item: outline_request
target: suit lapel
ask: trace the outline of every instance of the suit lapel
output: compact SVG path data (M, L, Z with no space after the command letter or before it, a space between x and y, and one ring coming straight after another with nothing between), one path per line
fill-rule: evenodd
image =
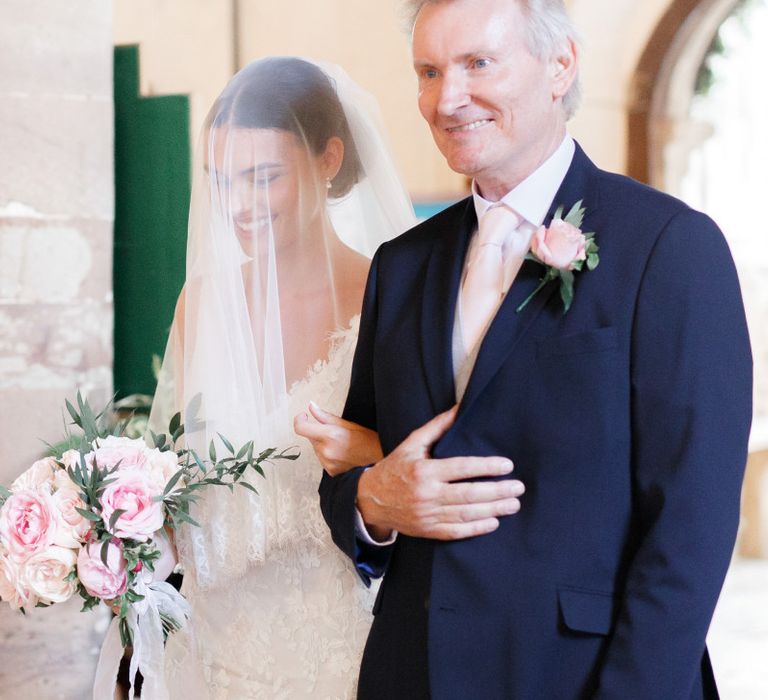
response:
M519 314L517 308L537 286L545 269L534 261L526 261L522 267L490 326L481 345L476 362L460 407L460 415L466 411L509 357L517 344L553 296L559 305L559 283L556 279L545 286ZM598 190L595 176L597 169L576 143L576 150L570 167L551 205L544 224L549 225L558 206L564 204L566 213L573 204L583 198L587 212L583 224L583 231L589 231L590 219L598 205ZM557 310L562 314L562 306Z
M435 414L447 410L455 403L455 389L452 353L452 338L456 303L464 260L471 235L476 227L476 216L472 200L469 198L457 206L457 216L453 218L446 217L434 224L445 228L438 232L439 238L432 251L427 267L422 298L421 321L421 337L422 345L421 360Z

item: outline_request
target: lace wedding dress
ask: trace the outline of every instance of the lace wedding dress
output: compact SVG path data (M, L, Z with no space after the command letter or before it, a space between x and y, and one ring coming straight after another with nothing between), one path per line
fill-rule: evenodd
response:
M201 589L189 562L181 561L187 566L182 591L193 609L189 630L171 635L167 644L166 665L170 697L184 700L209 699L213 700L284 699L340 700L354 697L359 664L370 625L374 591L364 588L348 559L335 546L320 511L317 490L322 470L308 442L292 437L302 450L298 460L276 463L262 492L276 495L276 533L262 561L251 562L245 574L218 587ZM305 409L310 399L339 415L346 396L359 319L355 317L347 329L337 333L327 361L320 361L290 390L291 416ZM201 529L216 528L216 522L203 522ZM238 545L234 542L222 542L224 549Z

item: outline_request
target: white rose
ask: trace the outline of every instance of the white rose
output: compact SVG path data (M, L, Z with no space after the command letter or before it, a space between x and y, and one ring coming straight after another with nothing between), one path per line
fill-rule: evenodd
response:
M32 556L24 565L24 577L31 591L38 597L40 601L47 604L60 603L69 599L76 592L76 582L64 580L71 572L77 561L77 554L75 550L58 546L52 546L47 549Z
M60 461L64 464L65 468L70 468L74 470L80 465L80 455L79 450L71 449L64 452L62 456Z
M52 483L55 472L59 470L56 462L53 458L49 457L37 461L11 484L10 490L14 492L27 489L36 491L44 487L49 493L52 487Z
M90 531L91 527L90 521L81 515L76 509L85 509L85 505L81 498L80 490L70 479L65 471L59 470L54 476L54 488L53 501L60 514L60 521L59 528L54 538L54 543L63 547L78 548L80 544L84 542L86 534Z

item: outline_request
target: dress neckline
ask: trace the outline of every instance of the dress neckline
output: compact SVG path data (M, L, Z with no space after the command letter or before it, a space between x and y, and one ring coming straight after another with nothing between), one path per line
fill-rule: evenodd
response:
M350 338L355 339L359 327L360 315L359 313L352 316L349 322L343 327L339 327L330 333L331 346L326 358L318 358L312 365L308 367L303 377L293 381L288 391L288 395L292 396L299 392L299 390L313 381L317 376L321 374L330 366L332 366L337 358L346 347Z

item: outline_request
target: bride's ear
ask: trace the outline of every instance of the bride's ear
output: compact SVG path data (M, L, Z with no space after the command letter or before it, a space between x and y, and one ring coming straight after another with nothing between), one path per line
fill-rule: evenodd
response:
M322 174L324 178L333 180L340 170L344 156L344 144L341 138L334 136L329 138L326 144L325 150L320 157L321 165L323 170Z

